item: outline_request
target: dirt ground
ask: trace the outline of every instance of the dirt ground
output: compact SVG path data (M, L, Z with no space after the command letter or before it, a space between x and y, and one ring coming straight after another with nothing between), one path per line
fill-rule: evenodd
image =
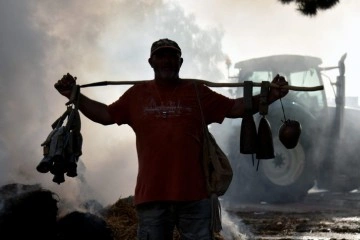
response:
M262 240L291 240L295 239L310 240L360 240L360 192L355 191L347 194L340 193L318 192L309 194L303 203L284 204L278 205L264 203L256 204L230 204L224 203L224 209L226 209L226 216L224 216L223 233L226 239L247 240L255 239ZM234 232L234 227L238 228Z

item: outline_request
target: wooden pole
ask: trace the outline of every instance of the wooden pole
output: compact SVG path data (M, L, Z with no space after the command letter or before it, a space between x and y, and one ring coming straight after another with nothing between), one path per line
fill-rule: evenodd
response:
M135 80L133 81L105 81L86 84L80 85L81 88L90 87L100 86L113 85L132 85L147 82L151 80ZM286 86L280 86L276 84L272 83L270 83L270 87L277 88L287 89L295 91L316 91L323 90L324 86L322 85L310 87L298 86L284 85ZM199 79L182 79L184 80L188 80L202 83L208 86L209 87L243 87L245 83L217 83ZM253 86L256 87L261 87L261 83L255 82L253 82Z

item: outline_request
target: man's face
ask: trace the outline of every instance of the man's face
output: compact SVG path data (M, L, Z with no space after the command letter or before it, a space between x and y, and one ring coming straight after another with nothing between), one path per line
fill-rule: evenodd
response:
M165 79L169 79L178 78L178 74L183 61L183 60L180 56L180 55L177 51L173 49L169 49L165 48L166 49L161 49L157 51L153 54L149 60L150 65L151 65L154 70L155 74L155 77Z

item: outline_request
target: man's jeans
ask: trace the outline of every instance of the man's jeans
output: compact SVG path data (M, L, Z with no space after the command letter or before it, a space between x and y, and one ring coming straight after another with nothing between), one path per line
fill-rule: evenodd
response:
M141 204L136 207L139 223L138 232L137 234L138 240L172 240L175 226L176 226L181 237L181 240L213 240L213 235L210 229L211 209L210 200L208 199L198 201L176 202L157 202Z

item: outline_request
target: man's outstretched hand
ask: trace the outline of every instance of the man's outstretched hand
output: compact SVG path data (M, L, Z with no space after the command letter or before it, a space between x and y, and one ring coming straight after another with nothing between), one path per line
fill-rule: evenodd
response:
M274 101L287 95L289 91L288 89L282 88L277 88L271 87L270 90L270 95L269 93L270 100L272 100ZM288 83L282 75L281 77L278 73L274 78L271 83L273 83L279 86L283 86L288 85Z
M76 84L76 80L77 78L72 76L71 74L67 73L66 75L62 75L64 76L54 84L54 86L60 94L68 98L70 98L72 90L72 87Z

